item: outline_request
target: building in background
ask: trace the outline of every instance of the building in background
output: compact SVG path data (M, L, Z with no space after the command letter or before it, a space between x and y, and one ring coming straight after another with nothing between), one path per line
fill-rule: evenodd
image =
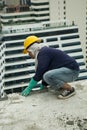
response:
M19 0L1 0L4 1L5 5L19 5Z
M48 21L50 22L43 22L35 24L26 24L10 26L4 26L2 29L2 37L1 42L3 43L4 47L3 47L5 51L2 52L3 56L4 55L6 56L1 58L3 59L4 57L4 67L2 71L5 70L3 77L4 83L4 90L7 92L14 92L22 89L28 85L29 81L34 74L35 72L35 64L34 59L31 59L28 55L24 55L23 52L23 43L25 38L30 35L35 35L41 38L43 42L43 43L41 44L46 43L51 47L55 48L59 48L64 51L68 54L76 59L79 64L80 68L80 74L78 80L80 80L87 79L87 72L85 68L85 65L82 50L79 35L78 26L74 25L71 24L73 23L68 23L67 21L57 22L52 22ZM3 63L3 60L2 61Z
M86 1L86 5L85 3L86 7L86 11L85 16L86 14L85 21L86 19L85 23L86 27L85 28L86 32L85 30L86 34L86 39L85 37L86 41L86 69L87 67L87 0Z
M79 28L80 37L81 41L81 45L83 50L85 62L86 62L86 68L87 66L87 0L49 0L50 6L50 20L55 21L59 20L66 19L72 22L76 22L74 23L77 24Z
M34 73L34 60L30 59L26 54L25 56L22 52L23 48L23 42L26 37L33 34L40 37L43 41L43 42L47 42L49 46L56 48L59 48L63 50L67 53L72 56L77 60L79 64L81 69L80 74L78 80L83 79L87 79L87 72L85 68L85 64L84 59L85 57L85 62L87 57L86 50L87 46L86 39L86 14L84 17L84 12L86 12L86 7L84 11L85 4L86 0L84 0L85 2L84 2L80 0L80 3L78 6L78 10L76 13L76 6L74 9L74 4L78 3L79 1L77 0L72 0L74 1L68 0L18 0L14 2L14 0L3 0L4 4L6 5L3 11L4 12L0 14L0 28L2 36L1 40L0 49L1 53L0 58L0 81L1 79L0 87L3 86L6 92L7 91L15 91L28 85L29 80ZM83 20L81 18L81 14L82 12L82 16ZM81 19L79 22L79 18ZM85 17L85 22L84 20ZM82 51L83 48L83 53Z
M1 33L0 35L0 100L4 95L4 87L5 83L4 85L5 82L4 82L5 68L5 45L2 40Z
M66 9L67 14L66 17L71 20L74 20L77 25L78 25L80 34L81 43L83 50L85 60L86 64L86 68L87 66L87 61L86 52L87 38L87 32L86 34L87 30L87 17L86 19L87 15L86 13L87 7L87 0L76 0L70 1L72 0L66 0L67 4L67 9L66 7L67 11Z
M50 20L53 21L66 20L66 0L49 0L50 8Z
M1 22L4 26L6 22L7 25L7 23L12 24L13 21L13 24L18 23L20 20L21 24L22 22L35 23L33 22L37 23L35 22L49 21L50 19L50 13L49 4L48 0L41 0L43 1L37 0L38 1L32 0L32 6L27 4L28 5L22 5L22 3L21 3L18 5L13 5L5 6L4 10L3 8L3 13L1 15Z
M33 8L33 15L37 20L38 21L43 20L40 17L44 17L42 18L45 19L44 16L44 14L45 14L45 17L47 17L47 20L54 21L62 20L66 19L78 25L80 34L81 44L83 50L85 62L86 62L86 67L87 65L87 37L86 39L87 35L86 33L87 31L87 17L86 19L87 15L87 0L2 0L8 5L12 4L15 5L25 5L27 4L32 10ZM44 9L43 7L45 6L46 8ZM46 10L47 13L44 13ZM49 19L48 17L49 14Z

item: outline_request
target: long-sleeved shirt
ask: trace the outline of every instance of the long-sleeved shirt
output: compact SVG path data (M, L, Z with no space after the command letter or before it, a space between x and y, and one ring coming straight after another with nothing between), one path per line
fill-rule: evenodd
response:
M39 81L43 78L43 74L48 71L51 70L63 67L71 68L70 69L79 71L79 66L75 59L66 54L65 52L58 49L53 48L49 47L43 47L38 54L37 59L38 63L37 68L35 74L33 78L35 79L33 80Z

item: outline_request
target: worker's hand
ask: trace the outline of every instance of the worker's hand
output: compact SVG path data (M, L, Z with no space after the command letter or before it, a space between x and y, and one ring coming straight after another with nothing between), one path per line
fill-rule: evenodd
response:
M37 82L38 81L36 81L32 78L29 83L28 87L23 90L21 94L23 96L27 96L31 93L30 92L32 89L33 88L36 86Z
M44 85L40 84L40 90L44 89Z
M44 86L42 83L40 86L40 91L43 92L47 92L48 90L47 86Z

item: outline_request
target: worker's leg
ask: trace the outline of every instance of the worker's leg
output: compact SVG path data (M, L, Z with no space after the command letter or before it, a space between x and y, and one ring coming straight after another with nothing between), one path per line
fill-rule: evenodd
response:
M61 68L52 70L51 70L45 73L43 77L46 82L53 88L56 90L60 89L58 88L63 88L68 90L72 88L71 87L68 83L69 82L71 82L77 79L79 73L80 72L76 71L63 67Z
M63 99L69 98L70 97L74 95L75 93L75 89L68 84L67 82L71 82L77 79L78 77L79 72L77 71L76 71L69 69L63 67L63 68L53 70L49 71L44 74L44 79L53 89L57 90L61 88L63 89L62 94L61 92L58 96L58 98Z

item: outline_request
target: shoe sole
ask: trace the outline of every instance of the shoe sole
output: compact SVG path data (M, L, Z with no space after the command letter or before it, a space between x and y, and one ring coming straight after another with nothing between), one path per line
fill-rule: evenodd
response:
M61 96L63 95L58 95L58 97L56 98L61 99L67 99L75 95L76 93L77 92L73 92L73 93L65 97Z

